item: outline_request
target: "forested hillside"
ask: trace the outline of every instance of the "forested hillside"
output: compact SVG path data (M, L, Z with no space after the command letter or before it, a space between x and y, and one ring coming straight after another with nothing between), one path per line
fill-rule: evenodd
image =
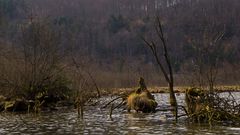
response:
M149 49L142 40L142 36L149 40L157 40L154 24L156 16L159 16L163 24L163 30L166 36L168 48L170 54L176 80L176 85L203 85L214 79L218 84L231 85L240 84L240 1L238 0L0 0L0 75L4 76L11 71L11 75L16 73L23 63L16 59L24 59L25 61L31 56L40 57L44 59L52 58L52 60L57 60L60 65L65 65L66 70L73 57L80 63L81 70L86 70L93 75L100 87L127 87L136 85L135 81L139 76L143 76L150 85L166 85L166 84ZM44 46L40 50L50 50L49 52L35 55L37 53L27 53L26 46L34 44L35 40L34 36L28 28L31 23L35 23L40 27L35 34L43 38L39 39ZM159 54L163 53L162 48L158 48ZM28 49L34 51L34 48L30 47ZM54 52L54 48L58 50Z

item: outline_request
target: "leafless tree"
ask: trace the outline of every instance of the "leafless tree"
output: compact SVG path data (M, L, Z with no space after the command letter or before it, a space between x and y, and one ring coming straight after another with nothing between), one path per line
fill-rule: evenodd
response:
M25 92L27 98L35 98L36 94L44 92L49 94L51 93L54 95L61 95L63 91L65 91L64 81L63 72L64 66L60 64L62 59L63 61L63 56L60 51L60 36L58 32L54 30L48 22L44 19L30 18L29 22L21 26L21 33L20 42L22 46L21 50L23 58L22 62L24 66L23 67L22 78L24 82L22 88Z
M223 37L225 33L225 29L224 28L222 32L214 32L214 31L210 29L213 27L206 27L204 31L200 34L199 39L195 39L191 41L191 43L194 49L195 55L193 61L194 78L196 78L200 87L202 87L209 86L209 90L212 91L216 82L217 77L220 64L223 59L225 58L220 58L224 56L224 45L220 42Z
M165 69L162 61L160 60L157 48L157 43L154 41L147 41L144 37L143 39L147 46L151 49L152 53L155 58L155 59L161 70L164 75L165 79L168 83L170 95L170 103L175 109L175 116L177 121L177 103L176 98L174 92L174 84L173 71L169 56L167 47L166 40L164 36L162 25L159 17L157 17L156 20L156 25L155 29L157 33L159 39L161 40L162 44L161 44L163 48L165 61L167 65L167 69Z

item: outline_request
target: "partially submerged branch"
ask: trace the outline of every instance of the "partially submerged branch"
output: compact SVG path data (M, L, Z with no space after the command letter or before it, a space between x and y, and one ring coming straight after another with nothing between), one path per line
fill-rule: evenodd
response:
M105 105L101 108L105 108L115 101L122 98L120 95L119 97L117 97L113 99Z

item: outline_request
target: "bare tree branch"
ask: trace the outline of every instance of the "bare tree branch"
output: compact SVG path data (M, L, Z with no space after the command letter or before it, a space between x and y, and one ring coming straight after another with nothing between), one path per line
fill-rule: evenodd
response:
M171 64L169 56L167 47L165 38L164 36L162 27L161 22L159 17L156 18L157 21L155 27L156 32L160 40L161 40L164 53L165 63L166 61L168 71L164 68L163 64L160 60L157 49L156 44L154 41L149 42L144 38L142 38L145 43L151 50L153 55L154 55L155 59L161 70L164 75L166 81L168 82L170 95L170 104L175 108L174 113L176 120L176 122L178 117L177 114L177 109L178 111L176 98L175 96L173 87L174 85L173 73ZM169 76L168 74L169 72Z

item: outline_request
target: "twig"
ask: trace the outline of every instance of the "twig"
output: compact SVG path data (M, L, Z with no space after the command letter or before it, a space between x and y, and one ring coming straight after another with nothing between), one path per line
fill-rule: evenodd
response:
M178 105L178 107L182 108L184 110L185 114L185 115L189 116L189 115L186 108L183 106L182 105ZM179 116L178 115L178 117L179 117Z
M110 104L118 99L123 98L121 97L117 97L115 98L102 107L103 108L105 108Z
M112 113L114 109L114 104L111 105L111 106L109 115L112 120Z
M119 108L124 105L124 100L115 107L114 108L114 109Z

